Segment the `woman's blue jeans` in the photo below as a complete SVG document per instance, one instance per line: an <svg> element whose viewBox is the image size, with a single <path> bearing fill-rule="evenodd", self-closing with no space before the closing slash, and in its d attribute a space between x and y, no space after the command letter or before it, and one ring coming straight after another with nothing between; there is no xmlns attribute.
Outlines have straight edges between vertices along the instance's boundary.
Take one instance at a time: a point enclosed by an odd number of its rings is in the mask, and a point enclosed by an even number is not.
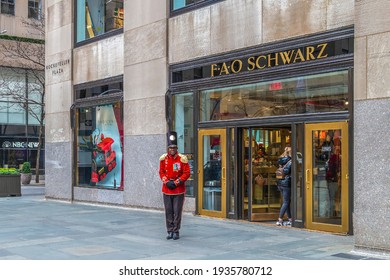
<svg viewBox="0 0 390 280"><path fill-rule="evenodd" d="M283 219L284 214L287 213L287 216L290 220L291 218L291 211L290 207L291 201L291 188L285 187L281 187L282 190L281 193L283 197L283 202L282 206L280 210L279 218L282 219Z"/></svg>

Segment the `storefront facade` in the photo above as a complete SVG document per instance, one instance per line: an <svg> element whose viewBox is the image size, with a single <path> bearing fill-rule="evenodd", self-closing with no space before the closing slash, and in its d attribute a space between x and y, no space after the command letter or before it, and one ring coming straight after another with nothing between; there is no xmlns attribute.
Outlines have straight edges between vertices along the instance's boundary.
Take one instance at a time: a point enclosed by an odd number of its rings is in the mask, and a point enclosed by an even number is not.
<svg viewBox="0 0 390 280"><path fill-rule="evenodd" d="M364 53L369 48L359 36L369 36L369 29L361 35L361 12L378 8L348 1L294 1L288 5L281 1L191 1L157 1L119 1L103 2L100 10L89 1L54 1L48 8L47 45L47 64L56 65L46 75L49 106L46 129L47 198L158 209L162 209L161 186L157 171L159 158L166 150L166 132L170 129L177 131L179 151L190 158L192 176L188 182L185 210L202 215L267 223L276 221L281 202L275 179L276 160L287 145L293 148L292 208L295 227L347 234L359 235L357 246L388 250L382 239L373 242L374 235L365 236L369 230L363 223L365 215L361 210L366 200L360 202L357 193L355 156L360 156L354 148L362 140L355 137L364 129L355 122L364 112L356 109L356 90L364 100L361 75L356 82L356 69L362 70ZM99 13L103 8L108 17L102 17ZM90 25L95 21L101 25Z"/></svg>
<svg viewBox="0 0 390 280"><path fill-rule="evenodd" d="M293 148L293 181L292 185L294 226L345 233L351 233L351 188L349 177L350 162L348 158L353 139L349 139L351 128L350 102L353 98L353 27L324 33L226 54L172 66L171 73L172 120L170 126L179 133L179 145L185 152L185 147L195 146L193 158L197 158L195 170L199 174L195 181L198 213L211 216L269 222L277 220L282 201L275 176L278 158L288 145ZM330 175L329 160L334 157L338 158L335 174Z"/></svg>

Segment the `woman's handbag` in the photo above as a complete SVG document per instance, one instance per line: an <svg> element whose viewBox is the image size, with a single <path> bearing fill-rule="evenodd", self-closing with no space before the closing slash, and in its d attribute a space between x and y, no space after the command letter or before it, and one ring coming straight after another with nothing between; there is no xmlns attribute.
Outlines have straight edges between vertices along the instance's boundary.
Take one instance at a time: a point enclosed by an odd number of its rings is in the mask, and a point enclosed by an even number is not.
<svg viewBox="0 0 390 280"><path fill-rule="evenodd" d="M290 159L286 164L282 166L283 165L279 165L279 166L275 172L276 176L276 179L284 179L286 175L284 172L285 165L286 167L291 161Z"/></svg>

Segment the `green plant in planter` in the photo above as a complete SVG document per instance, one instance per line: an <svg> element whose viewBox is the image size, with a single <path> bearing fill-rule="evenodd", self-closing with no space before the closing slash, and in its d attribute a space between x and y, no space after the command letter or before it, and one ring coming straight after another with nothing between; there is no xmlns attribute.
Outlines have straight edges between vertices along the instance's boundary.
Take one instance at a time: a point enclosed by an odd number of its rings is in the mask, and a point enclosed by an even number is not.
<svg viewBox="0 0 390 280"><path fill-rule="evenodd" d="M31 172L31 166L29 162L24 162L22 166L22 169L20 170L21 174L21 182L23 185L27 185L30 184L32 175Z"/></svg>
<svg viewBox="0 0 390 280"><path fill-rule="evenodd" d="M27 174L31 173L31 166L29 162L24 162L22 168L20 172L23 174Z"/></svg>
<svg viewBox="0 0 390 280"><path fill-rule="evenodd" d="M13 168L0 168L0 197L17 196L21 196L21 176L19 169Z"/></svg>
<svg viewBox="0 0 390 280"><path fill-rule="evenodd" d="M0 168L0 175L16 175L20 174L20 171L18 169L14 168Z"/></svg>

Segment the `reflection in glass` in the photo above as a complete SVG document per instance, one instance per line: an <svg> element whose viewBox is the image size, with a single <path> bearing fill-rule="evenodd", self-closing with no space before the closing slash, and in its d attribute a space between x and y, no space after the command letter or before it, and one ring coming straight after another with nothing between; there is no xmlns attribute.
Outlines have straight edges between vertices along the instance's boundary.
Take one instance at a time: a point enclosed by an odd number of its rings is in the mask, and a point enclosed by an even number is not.
<svg viewBox="0 0 390 280"><path fill-rule="evenodd" d="M41 19L42 7L42 0L29 0L28 3L28 18L39 19Z"/></svg>
<svg viewBox="0 0 390 280"><path fill-rule="evenodd" d="M193 99L193 93L185 93L181 94L177 94L173 96L173 113L174 117L173 124L173 130L177 132L178 140L177 138L178 150L179 152L186 155L189 161L191 169L191 174L190 178L186 181L186 195L190 196L194 196L194 176L193 172L194 170L193 165L194 161L193 156L193 149L194 145L193 141L194 137L194 127L193 114L194 110Z"/></svg>
<svg viewBox="0 0 390 280"><path fill-rule="evenodd" d="M44 77L44 71L28 70L17 68L0 67L1 86L0 89L0 123L5 124L26 124L26 114L28 117L27 124L38 125L42 118L42 106L44 94L43 93L43 85L41 81ZM26 93L28 94L27 99L26 98Z"/></svg>
<svg viewBox="0 0 390 280"><path fill-rule="evenodd" d="M123 0L77 0L77 42L96 37L112 30L123 28L124 20L124 11Z"/></svg>
<svg viewBox="0 0 390 280"><path fill-rule="evenodd" d="M220 135L207 135L203 137L203 144L204 150L203 159L203 163L201 163L203 167L203 209L217 211L221 211L221 179L222 169L221 162L223 154L220 144L221 139Z"/></svg>
<svg viewBox="0 0 390 280"><path fill-rule="evenodd" d="M341 225L341 205L342 201L341 196L341 180L340 176L341 170L341 160L342 154L341 145L342 139L341 130L317 130L312 133L313 144L313 176L312 180L313 184L313 195L312 199L313 203L313 222L317 222Z"/></svg>
<svg viewBox="0 0 390 280"><path fill-rule="evenodd" d="M295 215L293 214L295 221L303 221L303 215L304 205L303 207L304 199L304 190L303 171L304 167L303 163L304 147L304 132L302 124L296 124L296 139L295 152L296 160L295 171L294 176L295 174L295 183L296 189L291 192L295 194L296 199L292 200L292 203L295 203L295 207L291 208L296 210Z"/></svg>
<svg viewBox="0 0 390 280"><path fill-rule="evenodd" d="M337 72L284 79L247 85L244 85L201 91L201 110L200 117L201 121L220 120L263 117L296 114L342 111L348 110L348 71L341 71Z"/></svg>
<svg viewBox="0 0 390 280"><path fill-rule="evenodd" d="M230 152L229 173L229 177L228 175L229 181L228 186L230 187L229 192L230 199L229 208L229 213L233 214L235 211L235 188L236 184L235 182L236 162L235 142L234 133L234 128L230 129Z"/></svg>

